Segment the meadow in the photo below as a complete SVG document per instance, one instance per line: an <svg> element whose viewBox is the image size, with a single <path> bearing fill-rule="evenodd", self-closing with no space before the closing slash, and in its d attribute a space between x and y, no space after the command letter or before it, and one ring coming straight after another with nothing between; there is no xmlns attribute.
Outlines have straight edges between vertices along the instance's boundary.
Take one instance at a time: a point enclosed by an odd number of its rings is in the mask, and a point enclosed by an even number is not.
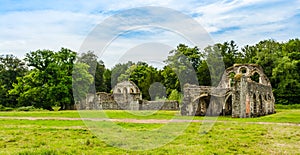
<svg viewBox="0 0 300 155"><path fill-rule="evenodd" d="M105 116L97 111L56 111L52 111L4 112L0 112L0 154L20 154L24 155L39 154L141 154L300 154L300 109L277 109L277 113L272 115L256 118L239 119L227 117L217 117L211 129L205 132L201 132L201 128L204 124L201 120L210 118L200 117L193 117L194 122L189 123L183 122L176 122L169 126L168 130L175 130L185 123L188 127L181 133L176 135L173 140L159 147L147 150L142 150L143 144L138 145L134 148L126 149L127 145L136 142L135 144L140 142L137 136L126 137L126 139L121 139L122 131L114 137L120 136L120 142L114 144L108 139L114 136L105 133L102 135L97 135L92 128L105 128L113 130L109 125L109 121L80 120L80 118L101 118L118 119L113 124L129 131L155 131L149 133L154 134L166 124L158 120L169 120L175 117L184 120L190 120L192 117L182 117L175 111L142 111L131 113L124 111L105 111ZM146 142L151 140L152 135L145 134L143 140ZM137 120L149 120L145 123L135 122ZM161 134L168 138L165 132L161 132ZM156 139L158 143L165 138ZM131 122L123 121L121 120L131 120ZM111 137L104 137L108 135Z"/></svg>

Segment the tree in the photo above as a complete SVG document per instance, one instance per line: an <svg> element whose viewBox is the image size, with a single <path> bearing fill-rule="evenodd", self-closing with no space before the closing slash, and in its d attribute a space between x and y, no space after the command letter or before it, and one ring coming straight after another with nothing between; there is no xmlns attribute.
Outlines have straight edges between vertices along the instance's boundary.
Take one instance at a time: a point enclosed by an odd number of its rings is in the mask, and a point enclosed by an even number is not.
<svg viewBox="0 0 300 155"><path fill-rule="evenodd" d="M205 79L205 77L208 77L208 73L209 73L209 75L210 79L206 79L211 83L211 86L217 86L219 83L221 79L223 73L225 69L225 64L223 60L224 60L219 48L218 45L213 45L215 46L209 46L204 49L205 56L204 57L206 60L202 63L207 63L200 66L203 68L199 68L199 73L201 70L208 71L206 70L210 71L205 73L204 78L202 77L199 79ZM207 65L207 68L206 67Z"/></svg>
<svg viewBox="0 0 300 155"><path fill-rule="evenodd" d="M300 68L300 40L298 39L293 39L282 45L281 57L277 59L276 60L274 67L272 70L272 77L274 92L278 102L283 104L300 103L300 74L299 72Z"/></svg>
<svg viewBox="0 0 300 155"><path fill-rule="evenodd" d="M151 85L152 84L156 82L160 82L160 75L156 68L153 67L144 62L139 62L135 65L133 65L126 70L124 74L121 74L118 79L118 82L124 81L126 80L133 81L140 89L142 93L143 98L149 100L151 99L151 97L149 93L149 89Z"/></svg>
<svg viewBox="0 0 300 155"><path fill-rule="evenodd" d="M22 76L27 72L27 68L25 65L25 63L16 57L12 55L3 55L1 56L0 57L0 104L2 104L4 106L12 107L16 107L17 105L17 100L18 94L14 95L10 95L9 92L13 87L13 83L17 82L17 77L21 77Z"/></svg>
<svg viewBox="0 0 300 155"><path fill-rule="evenodd" d="M263 40L265 41L261 41L257 44L252 47L249 47L249 49L256 51L256 53L254 57L253 56L249 63L255 63L260 65L264 69L264 73L269 77L271 77L273 68L275 68L276 64L274 63L278 60L277 59L281 58L281 44L273 40ZM252 56L255 54L251 54Z"/></svg>
<svg viewBox="0 0 300 155"><path fill-rule="evenodd" d="M72 75L73 83L72 81L73 93L75 102L84 100L89 92L90 85L92 84L94 80L92 75L88 72L88 70L90 66L84 63L76 62L73 69L73 77Z"/></svg>
<svg viewBox="0 0 300 155"><path fill-rule="evenodd" d="M180 103L181 103L183 96L183 95L176 90L172 90L172 91L168 98L170 100L174 100L179 102Z"/></svg>
<svg viewBox="0 0 300 155"><path fill-rule="evenodd" d="M106 69L105 68L104 62L100 60L98 62L98 56L95 55L94 52L90 51L86 52L88 53L82 53L80 57L78 57L78 61L76 62L84 63L90 66L88 72L94 77L94 81L91 85L90 88L90 92L94 92L93 87L94 85L95 87L95 91L98 92L107 92L111 90L107 90L111 87L106 85L107 83L104 82L104 73Z"/></svg>
<svg viewBox="0 0 300 155"><path fill-rule="evenodd" d="M211 84L210 70L209 69L206 61L202 61L197 70L197 76L199 84L200 85L206 86L210 86Z"/></svg>
<svg viewBox="0 0 300 155"><path fill-rule="evenodd" d="M122 75L120 74L124 74L129 67L133 65L134 65L134 63L130 61L126 62L128 63L120 64L122 63L117 64L112 68L111 73L111 85L112 89L118 82L118 78Z"/></svg>
<svg viewBox="0 0 300 155"><path fill-rule="evenodd" d="M103 81L106 88L105 89L105 90L108 94L112 89L111 84L111 70L107 69L105 69L103 76Z"/></svg>
<svg viewBox="0 0 300 155"><path fill-rule="evenodd" d="M17 83L13 85L14 89L10 91L10 94L21 94L17 101L21 105L30 105L30 103L36 107L51 110L53 105L60 105L61 110L74 109L74 101L72 89L72 75L73 65L76 58L76 53L68 49L63 48L59 51L55 52L48 50L38 50L33 52L27 53L25 59L28 65L29 66L34 67L30 72L30 73L18 79Z"/></svg>
<svg viewBox="0 0 300 155"><path fill-rule="evenodd" d="M168 97L171 93L173 89L174 90L180 91L180 83L176 74L173 69L169 66L165 66L161 72L160 73L162 78L162 82L163 84L166 88L166 93Z"/></svg>
<svg viewBox="0 0 300 155"><path fill-rule="evenodd" d="M170 54L168 57L165 61L168 65L176 74L180 83L180 87L183 88L183 85L187 83L194 84L198 84L198 83L195 70L197 69L201 62L200 58L202 57L197 47L191 48L183 44L179 44L176 50L173 50L168 53Z"/></svg>

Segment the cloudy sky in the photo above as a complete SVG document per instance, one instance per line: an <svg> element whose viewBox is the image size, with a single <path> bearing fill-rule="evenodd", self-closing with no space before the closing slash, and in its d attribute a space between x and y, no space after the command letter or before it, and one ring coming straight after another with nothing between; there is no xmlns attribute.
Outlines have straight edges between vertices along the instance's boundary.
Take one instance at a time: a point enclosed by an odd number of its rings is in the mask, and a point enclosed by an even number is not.
<svg viewBox="0 0 300 155"><path fill-rule="evenodd" d="M56 51L62 47L69 48L75 51L80 51L84 41L91 33L98 26L106 22L112 29L121 25L128 20L139 20L134 22L140 23L140 18L134 17L143 14L143 10L126 14L126 10L138 7L145 7L150 6L165 7L183 14L199 23L200 26L209 34L210 38L213 42L221 42L233 40L241 47L246 44L254 44L263 39L274 39L278 41L286 41L293 38L299 38L300 34L300 0L217 0L187 0L183 1L175 0L149 0L145 1L135 0L126 1L112 0L58 0L0 0L0 54L13 54L22 58L26 52L33 51L39 49L48 49ZM133 28L134 23L130 27L121 29L118 35L106 45L106 52L98 55L107 63L111 63L121 59L126 59L124 52L129 52L130 57L135 57L135 52L140 51L144 48L150 54L149 49L153 48L155 52L162 50L166 51L176 47L180 43L190 44L189 40L175 30L155 27L143 27ZM178 22L180 26L184 26L186 21L181 18L177 19L165 12L160 12L156 12L166 22ZM122 14L125 19L110 23L104 21L119 14ZM108 29L98 29L98 33L103 33L111 35ZM151 18L151 20L145 20L142 22L157 22L158 18ZM150 11L155 12L155 9Z"/></svg>

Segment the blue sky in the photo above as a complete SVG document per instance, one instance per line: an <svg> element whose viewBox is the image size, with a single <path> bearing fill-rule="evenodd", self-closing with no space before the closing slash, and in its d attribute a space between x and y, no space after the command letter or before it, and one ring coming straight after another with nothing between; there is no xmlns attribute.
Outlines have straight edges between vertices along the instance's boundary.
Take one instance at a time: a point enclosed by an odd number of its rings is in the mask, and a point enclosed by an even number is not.
<svg viewBox="0 0 300 155"><path fill-rule="evenodd" d="M42 49L58 50L62 47L70 48L75 51L79 51L83 41L89 33L100 23L111 16L119 13L125 10L137 7L152 6L166 7L180 12L188 16L198 22L209 34L214 42L221 42L233 40L239 45L254 44L261 40L271 38L281 42L286 40L300 37L300 0L294 0L287 1L283 0L221 0L217 1L213 0L188 0L184 1L176 0L149 0L145 1L135 0L128 1L110 0L91 0L87 1L83 0L42 0L0 0L0 54L13 54L19 57L23 57L26 52ZM169 32L150 28L148 29L135 30L124 34L113 42L114 47L107 47L111 52L106 53L104 59L109 59L109 53L113 53L111 57L118 55L116 51L128 50L143 44L151 42L156 42L166 44L171 48L175 48L181 41L185 43L183 39ZM161 17L169 18L168 14ZM112 29L115 26L111 25Z"/></svg>

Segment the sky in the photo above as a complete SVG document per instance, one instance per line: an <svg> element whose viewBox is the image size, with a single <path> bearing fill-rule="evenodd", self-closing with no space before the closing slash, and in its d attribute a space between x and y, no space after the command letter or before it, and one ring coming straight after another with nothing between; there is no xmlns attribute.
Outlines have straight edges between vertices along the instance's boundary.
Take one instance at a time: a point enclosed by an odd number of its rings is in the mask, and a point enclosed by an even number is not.
<svg viewBox="0 0 300 155"><path fill-rule="evenodd" d="M104 42L99 44L101 50L96 54L110 67L120 61L132 58L139 60L153 56L149 61L162 63L169 51L175 48L180 43L184 43L191 46L206 46L193 43L193 38L200 34L200 30L194 30L193 27L201 27L201 33L205 32L209 35L205 35L208 44L233 40L241 47L245 45L252 45L264 39L273 39L279 41L286 41L300 36L300 0L211 0L187 0L183 1L175 0L149 0L145 1L137 0L124 1L116 0L42 0L0 0L0 54L13 54L20 58L24 57L25 53L41 49L47 49L58 51L62 47L68 48L77 52L85 52L85 42L89 36L99 34L96 42ZM157 7L166 8L167 11L152 8L131 11L126 11L140 7ZM200 25L196 26L185 19L191 19ZM158 27L154 25L163 21L163 27ZM175 30L174 24L181 29ZM149 15L162 18L154 18L147 16ZM148 26L144 26L147 23L153 23ZM106 40L112 37L115 39ZM143 50L144 55L140 54ZM171 14L167 12L171 10Z"/></svg>

